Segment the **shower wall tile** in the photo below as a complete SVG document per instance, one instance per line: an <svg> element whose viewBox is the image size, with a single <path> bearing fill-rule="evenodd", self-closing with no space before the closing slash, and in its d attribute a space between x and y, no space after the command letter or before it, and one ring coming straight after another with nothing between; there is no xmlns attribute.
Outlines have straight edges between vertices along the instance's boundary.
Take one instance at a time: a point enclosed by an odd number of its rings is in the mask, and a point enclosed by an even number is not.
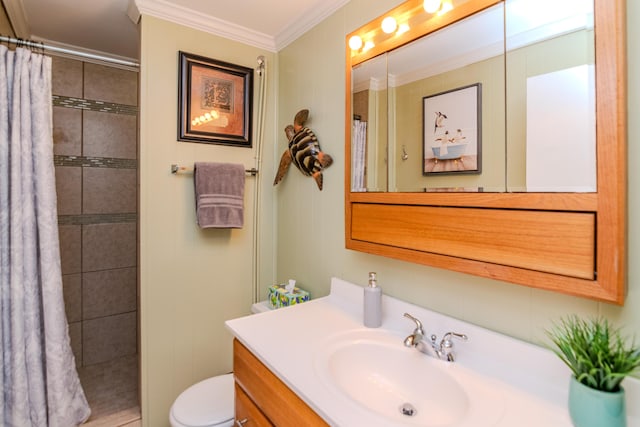
<svg viewBox="0 0 640 427"><path fill-rule="evenodd" d="M82 259L81 254L82 243L81 234L81 226L77 225L62 225L58 227L59 231L61 265L62 273L63 275L76 273L80 273L82 268L81 259Z"/></svg>
<svg viewBox="0 0 640 427"><path fill-rule="evenodd" d="M104 362L119 357L136 354L137 350L137 339L136 332L137 328L136 313L132 312L119 315L104 317L92 320L86 320L82 322L83 326L83 365L89 365Z"/></svg>
<svg viewBox="0 0 640 427"><path fill-rule="evenodd" d="M84 98L94 100L99 100L129 105L137 105L137 82L138 76L136 72L95 64L85 63L84 68Z"/></svg>
<svg viewBox="0 0 640 427"><path fill-rule="evenodd" d="M63 285L63 291L66 317L69 323L81 321L82 319L82 275L79 274L62 275Z"/></svg>
<svg viewBox="0 0 640 427"><path fill-rule="evenodd" d="M107 224L85 225L82 230L82 264L84 272L130 267L136 267L137 241L137 232L135 223L115 223L113 224Z"/></svg>
<svg viewBox="0 0 640 427"><path fill-rule="evenodd" d="M137 121L138 75L134 72L58 57L53 57L53 134L56 165L56 188L58 199L59 228L65 307L73 353L78 368L97 367L129 358L137 361L138 343L137 224L134 219L137 212ZM129 401L137 401L137 371L135 362L122 378L134 385L128 395L116 387L109 386L114 394Z"/></svg>
<svg viewBox="0 0 640 427"><path fill-rule="evenodd" d="M83 63L80 61L54 56L52 59L52 94L80 98L82 97L83 81Z"/></svg>
<svg viewBox="0 0 640 427"><path fill-rule="evenodd" d="M57 199L57 209L58 215L76 215L81 214L82 206L82 169L79 167L73 167L55 166L55 172Z"/></svg>
<svg viewBox="0 0 640 427"><path fill-rule="evenodd" d="M82 274L82 287L83 309L82 315L84 320L136 311L137 304L137 278L136 267L131 268L106 270Z"/></svg>
<svg viewBox="0 0 640 427"><path fill-rule="evenodd" d="M137 116L133 115L118 114L90 111L85 111L83 115L83 127L84 155L87 156L120 158L133 159L137 159Z"/></svg>
<svg viewBox="0 0 640 427"><path fill-rule="evenodd" d="M82 322L75 322L73 323L69 323L69 333L72 350L75 359L76 367L81 367L83 363L82 356Z"/></svg>
<svg viewBox="0 0 640 427"><path fill-rule="evenodd" d="M83 168L83 214L108 213L135 213L137 204L137 170L129 169L105 168Z"/></svg>
<svg viewBox="0 0 640 427"><path fill-rule="evenodd" d="M82 111L78 109L54 106L52 115L53 117L53 132L54 154L59 155L73 155L78 156L82 155Z"/></svg>

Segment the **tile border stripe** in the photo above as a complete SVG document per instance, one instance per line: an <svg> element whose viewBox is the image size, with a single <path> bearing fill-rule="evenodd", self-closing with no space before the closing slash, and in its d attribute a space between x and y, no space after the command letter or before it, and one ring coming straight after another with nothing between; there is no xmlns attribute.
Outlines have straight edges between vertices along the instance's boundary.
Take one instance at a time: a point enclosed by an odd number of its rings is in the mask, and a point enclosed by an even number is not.
<svg viewBox="0 0 640 427"><path fill-rule="evenodd" d="M58 225L89 225L102 224L125 223L133 223L137 222L137 213L115 213L113 214L92 214L70 215L58 215Z"/></svg>
<svg viewBox="0 0 640 427"><path fill-rule="evenodd" d="M63 155L54 155L54 166L88 167L123 169L138 169L138 161L135 159L127 159L104 157L78 156Z"/></svg>
<svg viewBox="0 0 640 427"><path fill-rule="evenodd" d="M138 115L138 107L129 105L100 101L56 95L52 95L53 106L71 108L101 112L128 115Z"/></svg>

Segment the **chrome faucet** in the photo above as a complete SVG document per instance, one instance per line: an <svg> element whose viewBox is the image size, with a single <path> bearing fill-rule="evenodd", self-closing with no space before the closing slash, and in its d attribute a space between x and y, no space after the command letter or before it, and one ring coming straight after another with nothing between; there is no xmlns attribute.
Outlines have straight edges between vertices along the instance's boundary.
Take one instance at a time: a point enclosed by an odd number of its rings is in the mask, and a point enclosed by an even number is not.
<svg viewBox="0 0 640 427"><path fill-rule="evenodd" d="M453 362L455 358L453 350L453 338L457 338L465 341L469 338L464 334L449 332L445 334L439 344L437 344L437 335L431 334L429 342L424 339L425 334L422 323L418 319L407 313L404 313L404 317L408 318L414 322L416 326L412 334L406 337L403 344L408 347L413 347L417 349L421 352L438 359Z"/></svg>

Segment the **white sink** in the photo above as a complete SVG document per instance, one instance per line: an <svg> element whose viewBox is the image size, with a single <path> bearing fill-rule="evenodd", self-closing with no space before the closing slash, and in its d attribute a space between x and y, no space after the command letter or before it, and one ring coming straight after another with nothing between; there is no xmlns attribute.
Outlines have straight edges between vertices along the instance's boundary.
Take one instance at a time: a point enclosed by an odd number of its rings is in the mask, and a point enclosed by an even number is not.
<svg viewBox="0 0 640 427"><path fill-rule="evenodd" d="M331 427L403 427L407 426L448 427L572 427L567 409L569 370L552 351L408 303L386 295L382 297L383 319L381 327L374 329L364 328L362 322L363 288L334 277L330 295L299 305L227 321L227 325L234 335ZM403 313L409 313L421 320L427 333L441 337L448 331L462 332L470 338L467 342L454 341L456 361L450 363L434 359L402 343L414 326L403 317ZM627 378L624 385L628 400L628 427L640 427L640 384L636 378ZM406 402L416 408L413 416L402 415L400 408Z"/></svg>
<svg viewBox="0 0 640 427"><path fill-rule="evenodd" d="M472 426L476 427L496 425L504 411L504 399L497 387L491 387L491 380L477 375L451 362L440 361L403 345L403 338L377 330L362 329L332 336L321 346L322 350L315 356L314 364L317 373L326 386L344 397L352 400L365 409L386 418L395 425L410 425L450 427Z"/></svg>

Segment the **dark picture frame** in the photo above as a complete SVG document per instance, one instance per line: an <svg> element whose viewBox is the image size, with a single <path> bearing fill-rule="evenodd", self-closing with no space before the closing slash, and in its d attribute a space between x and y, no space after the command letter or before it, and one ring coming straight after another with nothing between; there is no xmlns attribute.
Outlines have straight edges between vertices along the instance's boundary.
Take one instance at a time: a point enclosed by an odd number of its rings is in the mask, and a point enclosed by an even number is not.
<svg viewBox="0 0 640 427"><path fill-rule="evenodd" d="M252 147L251 133L252 129L253 75L253 69L209 58L179 51L178 140L188 142L229 145L247 147Z"/></svg>
<svg viewBox="0 0 640 427"><path fill-rule="evenodd" d="M470 174L480 174L482 170L482 151L481 82L423 97L423 175Z"/></svg>

